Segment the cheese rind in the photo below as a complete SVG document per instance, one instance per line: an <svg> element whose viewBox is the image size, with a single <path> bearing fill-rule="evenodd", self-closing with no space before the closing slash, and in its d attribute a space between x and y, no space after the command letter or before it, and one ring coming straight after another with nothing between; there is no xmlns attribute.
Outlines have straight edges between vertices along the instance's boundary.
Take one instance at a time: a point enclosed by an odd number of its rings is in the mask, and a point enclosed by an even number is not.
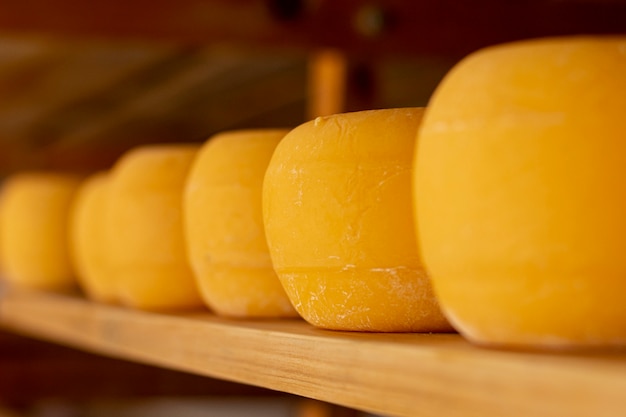
<svg viewBox="0 0 626 417"><path fill-rule="evenodd" d="M326 268L318 270L292 270L288 268L281 269L281 279L296 308L306 320L318 327L329 329L354 331L435 332L452 330L439 311L439 307L427 275L423 269L403 267L385 268L360 268L347 266L342 268Z"/></svg>
<svg viewBox="0 0 626 417"><path fill-rule="evenodd" d="M266 241L262 217L261 194L265 171L276 146L289 130L283 129L260 129L223 132L209 139L197 157L187 182L184 203L188 255L205 303L218 314L235 317L266 317L297 316L280 282L273 269Z"/></svg>
<svg viewBox="0 0 626 417"><path fill-rule="evenodd" d="M105 216L107 203L108 185L109 176L107 172L99 172L88 177L81 185L74 200L71 211L70 234L70 249L78 283L89 298L99 302L112 303L117 299L117 290L114 277L110 270L105 245L105 235L106 229Z"/></svg>
<svg viewBox="0 0 626 417"><path fill-rule="evenodd" d="M76 190L80 183L80 178L74 175L51 172L22 172L9 177L4 184L0 222L0 234L4 276L8 282L18 287L44 290L63 291L72 289L75 285L75 279L69 252L68 229L70 206Z"/></svg>
<svg viewBox="0 0 626 417"><path fill-rule="evenodd" d="M626 189L622 185L626 170L626 126L623 115L626 99L626 37L577 37L527 41L490 48L469 56L450 72L435 92L420 130L416 161L415 193L417 222L423 256L446 314L461 333L477 343L529 347L556 347L626 345L626 306L621 299L626 290L626 215Z"/></svg>
<svg viewBox="0 0 626 417"><path fill-rule="evenodd" d="M151 310L192 308L201 306L202 302L187 260L183 229L182 196L187 175L198 149L196 145L177 144L173 145L152 145L136 148L126 153L112 169L108 193L106 244L111 271L116 281L118 297L121 302L132 307Z"/></svg>
<svg viewBox="0 0 626 417"><path fill-rule="evenodd" d="M411 189L412 157L416 133L422 114L422 108L404 108L348 113L318 118L293 129L278 145L266 173L263 192L263 212L268 242L274 266L294 306L306 320L316 326L330 329L372 331L446 331L451 329L438 307L420 260L413 228Z"/></svg>

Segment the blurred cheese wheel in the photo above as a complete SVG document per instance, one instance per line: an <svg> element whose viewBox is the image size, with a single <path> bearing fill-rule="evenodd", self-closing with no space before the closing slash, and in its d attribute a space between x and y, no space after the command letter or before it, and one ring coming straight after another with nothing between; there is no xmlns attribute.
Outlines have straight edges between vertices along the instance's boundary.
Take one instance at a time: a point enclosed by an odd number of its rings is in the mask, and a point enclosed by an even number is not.
<svg viewBox="0 0 626 417"><path fill-rule="evenodd" d="M80 178L67 174L44 172L17 173L5 181L3 192L0 225L0 235L3 265L3 273L7 281L18 287L47 290L67 290L73 288L75 281L68 246L68 233L69 213L72 199L80 182Z"/></svg>
<svg viewBox="0 0 626 417"><path fill-rule="evenodd" d="M106 256L105 239L105 219L108 185L108 173L100 172L89 177L81 185L74 201L71 213L70 238L70 246L78 283L91 299L102 302L114 302L116 298L116 288L114 278L110 271Z"/></svg>
<svg viewBox="0 0 626 417"><path fill-rule="evenodd" d="M218 314L237 317L264 317L297 316L273 269L266 241L262 217L262 184L266 169L275 148L288 131L284 129L266 129L227 132L219 134L210 139L199 153L188 180L185 197L185 217L190 261L206 304Z"/></svg>
<svg viewBox="0 0 626 417"><path fill-rule="evenodd" d="M126 153L113 168L109 185L106 242L111 271L116 281L119 300L129 306L150 310L191 308L203 305L187 260L183 229L182 206L182 194L188 171L197 152L198 146L183 144L169 145L155 145L136 148Z"/></svg>
<svg viewBox="0 0 626 417"><path fill-rule="evenodd" d="M435 92L420 130L415 183L416 212L424 260L446 314L458 330L475 343L530 347L556 347L626 345L626 304L623 299L626 292L626 130L626 38L574 37L526 41L489 48L471 55L454 68Z"/></svg>
<svg viewBox="0 0 626 417"><path fill-rule="evenodd" d="M309 322L316 326L330 329L364 331L429 331L450 330L440 311L428 278L420 262L413 227L411 192L411 171L416 132L422 116L422 108L407 108L357 112L317 118L294 129L278 145L266 173L263 194L264 219L270 252L277 273L297 311Z"/></svg>

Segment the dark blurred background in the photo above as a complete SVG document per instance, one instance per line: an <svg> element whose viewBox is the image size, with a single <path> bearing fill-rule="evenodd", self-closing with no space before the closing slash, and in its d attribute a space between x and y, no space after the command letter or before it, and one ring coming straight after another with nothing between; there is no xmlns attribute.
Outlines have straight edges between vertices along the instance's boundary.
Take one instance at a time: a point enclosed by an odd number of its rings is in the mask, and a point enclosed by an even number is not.
<svg viewBox="0 0 626 417"><path fill-rule="evenodd" d="M57 168L87 170L106 168L126 149L140 143L183 141L201 142L220 130L253 127L294 126L316 115L311 110L311 67L320 51L336 50L344 59L343 111L405 106L424 106L438 82L452 65L468 53L485 46L529 37L587 33L626 32L626 0L491 0L463 1L343 0L151 0L82 0L0 0L0 176L25 168Z"/></svg>

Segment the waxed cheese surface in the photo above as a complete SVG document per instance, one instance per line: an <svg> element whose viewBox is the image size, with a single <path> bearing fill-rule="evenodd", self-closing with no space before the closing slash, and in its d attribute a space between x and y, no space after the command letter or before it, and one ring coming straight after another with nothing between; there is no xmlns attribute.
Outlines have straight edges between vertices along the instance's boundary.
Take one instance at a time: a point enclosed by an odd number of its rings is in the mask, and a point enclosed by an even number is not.
<svg viewBox="0 0 626 417"><path fill-rule="evenodd" d="M173 145L151 145L133 149L123 156L112 170L108 196L106 246L120 301L130 306L143 309L178 309L199 307L202 303L191 270L187 262L182 215L182 196L185 180L198 149L196 145L177 144Z"/></svg>
<svg viewBox="0 0 626 417"><path fill-rule="evenodd" d="M25 172L15 174L7 179L3 187L2 207L0 221L0 235L3 265L3 274L6 280L15 286L34 289L49 290L70 290L75 284L74 273L69 253L68 238L69 210L75 192L80 183L80 178L69 174L49 172Z"/></svg>
<svg viewBox="0 0 626 417"><path fill-rule="evenodd" d="M417 128L422 116L422 108L405 108L349 113L317 118L294 129L278 145L266 173L263 194L264 218L268 242L274 266L294 306L305 319L316 326L332 329L375 331L426 331L449 330L448 324L441 314L420 261L414 233L411 203L411 178L412 158Z"/></svg>
<svg viewBox="0 0 626 417"><path fill-rule="evenodd" d="M266 169L275 148L288 131L287 129L258 129L223 132L209 139L197 157L187 182L185 197L185 217L189 259L206 304L218 314L237 317L276 317L297 315L273 269L266 241L262 217L261 198L262 184Z"/></svg>
<svg viewBox="0 0 626 417"><path fill-rule="evenodd" d="M99 172L87 178L81 185L74 200L71 211L70 234L70 247L77 281L88 297L96 301L111 303L117 300L117 290L114 277L109 268L105 243L106 224L105 219L108 189L108 172Z"/></svg>
<svg viewBox="0 0 626 417"><path fill-rule="evenodd" d="M626 125L623 114L626 104L626 38L600 38L576 37L530 41L498 46L471 55L451 71L434 94L421 128L416 156L415 199L422 253L444 310L462 333L478 343L533 346L626 345L626 306L622 299L626 289L626 188L622 185L626 172Z"/></svg>

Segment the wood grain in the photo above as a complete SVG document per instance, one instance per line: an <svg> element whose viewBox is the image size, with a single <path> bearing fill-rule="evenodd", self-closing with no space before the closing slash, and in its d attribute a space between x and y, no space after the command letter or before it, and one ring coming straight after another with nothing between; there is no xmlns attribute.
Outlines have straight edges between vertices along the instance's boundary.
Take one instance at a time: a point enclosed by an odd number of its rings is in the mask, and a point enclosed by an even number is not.
<svg viewBox="0 0 626 417"><path fill-rule="evenodd" d="M133 311L123 308L100 305L76 297L11 291L0 299L0 325L13 331L107 355L295 394L367 411L398 416L555 416L617 416L626 414L626 404L623 400L626 389L626 353L540 353L487 350L470 345L455 334L376 334L333 332L316 329L299 320L269 321L236 321L220 318L208 313L163 314Z"/></svg>

